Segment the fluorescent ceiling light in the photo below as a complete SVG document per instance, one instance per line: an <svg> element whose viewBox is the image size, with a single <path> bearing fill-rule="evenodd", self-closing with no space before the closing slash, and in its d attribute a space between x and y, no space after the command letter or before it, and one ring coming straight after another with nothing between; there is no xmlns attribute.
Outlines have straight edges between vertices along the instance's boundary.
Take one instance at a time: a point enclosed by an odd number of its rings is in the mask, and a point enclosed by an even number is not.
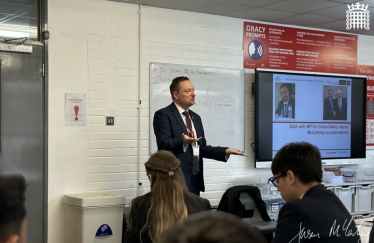
<svg viewBox="0 0 374 243"><path fill-rule="evenodd" d="M24 37L29 37L29 33L28 32L12 31L4 30L0 30L0 36L3 37L19 38Z"/></svg>

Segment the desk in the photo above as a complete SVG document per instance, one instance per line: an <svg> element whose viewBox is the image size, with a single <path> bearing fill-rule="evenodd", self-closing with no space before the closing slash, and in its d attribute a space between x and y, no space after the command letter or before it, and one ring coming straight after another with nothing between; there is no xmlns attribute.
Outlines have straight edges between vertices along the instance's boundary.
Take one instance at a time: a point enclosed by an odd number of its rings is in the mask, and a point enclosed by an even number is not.
<svg viewBox="0 0 374 243"><path fill-rule="evenodd" d="M254 227L258 228L262 234L266 239L268 243L271 243L273 238L273 234L274 234L276 228L277 222L273 221L261 221L250 222L253 221L252 218L244 218L241 220L249 224Z"/></svg>
<svg viewBox="0 0 374 243"><path fill-rule="evenodd" d="M372 226L366 225L364 224L368 221L373 221L374 218L373 217L371 218L366 218L355 220L355 222L358 228L359 233L361 238L361 242L364 243L369 243L369 238L370 232L372 228Z"/></svg>
<svg viewBox="0 0 374 243"><path fill-rule="evenodd" d="M252 219L250 218L244 218L241 220L255 227L259 228L259 229L263 234L270 233L274 233L276 228L277 222L275 221L268 221L258 222L254 223L250 221Z"/></svg>

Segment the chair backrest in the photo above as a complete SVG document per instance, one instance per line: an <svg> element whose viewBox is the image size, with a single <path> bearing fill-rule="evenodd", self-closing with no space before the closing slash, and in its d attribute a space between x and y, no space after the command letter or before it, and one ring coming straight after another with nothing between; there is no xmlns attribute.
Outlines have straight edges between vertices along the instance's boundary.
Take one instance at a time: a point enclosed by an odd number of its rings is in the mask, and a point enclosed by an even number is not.
<svg viewBox="0 0 374 243"><path fill-rule="evenodd" d="M266 211L266 203L262 200L260 191L257 187L251 186L235 186L226 190L218 206L217 210L223 211L234 214L242 218L250 218L250 222L257 222L272 221Z"/></svg>
<svg viewBox="0 0 374 243"><path fill-rule="evenodd" d="M246 221L252 224L260 223L266 221L262 218L259 207L257 206L255 201L249 193L245 191L239 193L239 199L242 205L243 209L243 213L241 218L245 218L247 219Z"/></svg>

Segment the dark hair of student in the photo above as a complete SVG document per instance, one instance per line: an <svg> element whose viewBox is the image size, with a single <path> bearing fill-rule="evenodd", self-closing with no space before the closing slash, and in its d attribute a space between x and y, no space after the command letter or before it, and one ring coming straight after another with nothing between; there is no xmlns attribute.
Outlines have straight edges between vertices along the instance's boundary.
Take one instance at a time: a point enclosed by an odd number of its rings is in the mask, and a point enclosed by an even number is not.
<svg viewBox="0 0 374 243"><path fill-rule="evenodd" d="M307 184L311 182L322 182L322 165L321 156L319 151L317 147L309 143L305 142L294 142L288 144L284 146L279 150L275 156L272 161L271 169L273 174L287 175L286 174L289 169L299 178L302 183Z"/></svg>
<svg viewBox="0 0 374 243"><path fill-rule="evenodd" d="M179 76L181 77L177 77L173 79L171 84L170 87L170 93L173 100L174 100L173 93L174 91L179 92L180 87L179 83L183 81L189 80L189 78L184 76Z"/></svg>
<svg viewBox="0 0 374 243"><path fill-rule="evenodd" d="M171 227L178 221L186 218L188 214L199 212L203 210L202 206L196 200L197 197L190 193L187 188L183 173L180 168L180 162L171 152L160 150L152 155L145 164L147 175L150 175L151 183L151 195L150 206L147 213L147 217L145 225L142 228L139 236L140 238L140 242L142 242L141 236L147 231L153 243L157 243L163 231ZM132 230L132 220L135 219L128 218L127 224L130 231Z"/></svg>
<svg viewBox="0 0 374 243"><path fill-rule="evenodd" d="M253 228L247 223L246 223L239 218L235 216L221 211L213 212L206 211L190 216L186 219L180 222L165 232L161 237L160 243L265 243L267 242L265 238L257 228Z"/></svg>
<svg viewBox="0 0 374 243"><path fill-rule="evenodd" d="M26 182L23 176L19 175L0 175L0 243L5 242L9 235L20 235L20 230L22 222L26 216L25 199Z"/></svg>

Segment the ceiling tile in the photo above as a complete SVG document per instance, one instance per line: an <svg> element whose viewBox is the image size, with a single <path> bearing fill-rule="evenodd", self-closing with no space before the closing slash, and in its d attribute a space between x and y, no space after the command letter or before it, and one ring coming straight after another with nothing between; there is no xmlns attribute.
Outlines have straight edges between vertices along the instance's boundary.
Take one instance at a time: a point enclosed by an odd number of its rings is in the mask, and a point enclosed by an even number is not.
<svg viewBox="0 0 374 243"><path fill-rule="evenodd" d="M332 7L319 10L310 12L308 12L308 15L312 15L328 17L336 19L346 19L346 12L348 9L347 5L345 4L341 4L343 5L340 5Z"/></svg>
<svg viewBox="0 0 374 243"><path fill-rule="evenodd" d="M337 20L335 21L334 21L313 25L313 27L325 29L329 29L339 31L347 32L346 27L346 21L344 20Z"/></svg>
<svg viewBox="0 0 374 243"><path fill-rule="evenodd" d="M374 29L370 28L370 30L360 29L353 29L347 30L346 27L346 20L336 20L338 21L333 21L331 22L318 24L312 27L327 29L339 31L346 32L349 34L357 34L374 35Z"/></svg>
<svg viewBox="0 0 374 243"><path fill-rule="evenodd" d="M342 3L346 4L353 3L357 2L358 1L350 0L326 0L328 1Z"/></svg>
<svg viewBox="0 0 374 243"><path fill-rule="evenodd" d="M340 3L327 1L319 0L289 0L277 3L266 6L265 8L270 9L286 11L299 13L303 13L331 7L342 4Z"/></svg>
<svg viewBox="0 0 374 243"><path fill-rule="evenodd" d="M363 0L359 1L355 0L357 1L351 0L327 0L329 1L342 3L349 4L358 2L362 4L363 3L367 4L371 5L369 4L373 5L374 8L374 1L372 0Z"/></svg>
<svg viewBox="0 0 374 243"><path fill-rule="evenodd" d="M355 34L371 35L374 35L374 31L371 29L369 30L359 29L357 30L349 30L350 33Z"/></svg>
<svg viewBox="0 0 374 243"><path fill-rule="evenodd" d="M257 20L271 22L277 19L297 15L294 13L282 11L270 10L271 9L255 8L257 9L252 9L245 11L238 12L230 15L228 16L234 17L248 19L253 20Z"/></svg>
<svg viewBox="0 0 374 243"><path fill-rule="evenodd" d="M125 3L142 4L157 7L173 9L180 9L184 7L190 6L196 4L208 1L206 0L132 0L128 1L124 0L127 2Z"/></svg>
<svg viewBox="0 0 374 243"><path fill-rule="evenodd" d="M374 28L367 30L345 30L347 5L348 4L356 3L357 0L282 0L190 0L110 0L114 1L138 4L142 4L157 7L182 10L203 13L227 16L257 21L271 22L275 23L286 24L297 26L312 26L318 28L370 35L374 35ZM374 26L374 0L364 0L357 2L369 5L371 19ZM0 8L1 11L6 8L5 6ZM15 0L20 2L29 0Z"/></svg>
<svg viewBox="0 0 374 243"><path fill-rule="evenodd" d="M336 19L325 17L319 17L311 15L301 14L303 15L296 15L289 17L278 19L277 18L276 22L286 24L295 25L308 26L312 26L323 23L334 21Z"/></svg>
<svg viewBox="0 0 374 243"><path fill-rule="evenodd" d="M258 6L263 6L279 2L286 1L284 0L260 0L262 1L256 0L217 0L217 1L229 3L234 3L246 5L255 6L260 7Z"/></svg>
<svg viewBox="0 0 374 243"><path fill-rule="evenodd" d="M368 6L370 11L373 11L374 5L374 1L372 0L366 0L362 1L355 1L350 3L350 5L355 3L358 2L361 4L369 5Z"/></svg>
<svg viewBox="0 0 374 243"><path fill-rule="evenodd" d="M210 1L206 1L208 2L204 2L187 7L181 8L181 10L183 10L195 12L212 14L221 15L228 15L237 12L254 8L249 6L240 4L233 4L218 2Z"/></svg>

